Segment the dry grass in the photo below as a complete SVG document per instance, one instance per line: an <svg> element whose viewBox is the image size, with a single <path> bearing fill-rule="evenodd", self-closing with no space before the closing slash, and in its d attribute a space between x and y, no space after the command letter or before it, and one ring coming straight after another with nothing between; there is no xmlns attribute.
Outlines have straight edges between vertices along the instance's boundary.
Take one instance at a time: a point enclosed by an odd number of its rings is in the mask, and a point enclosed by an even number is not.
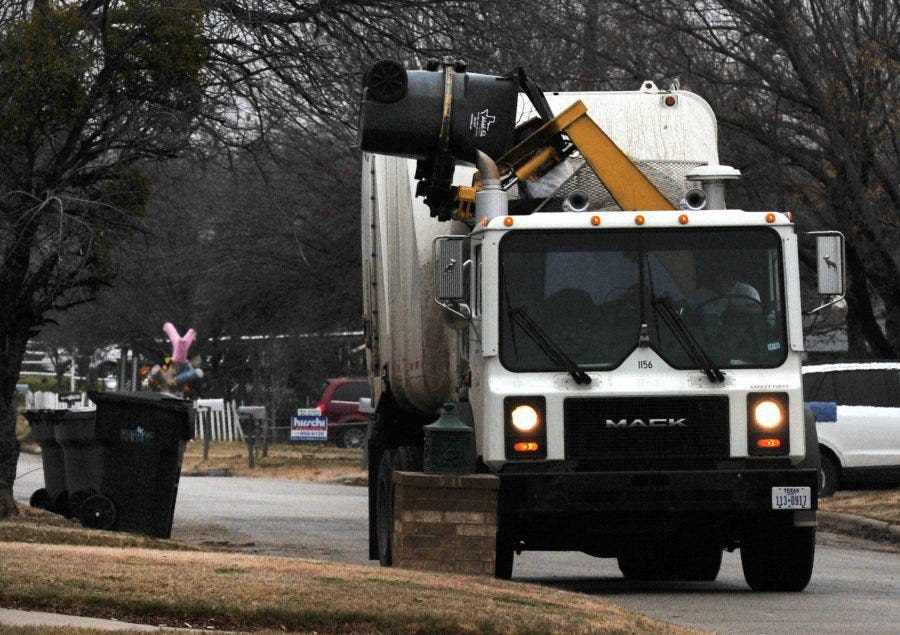
<svg viewBox="0 0 900 635"><path fill-rule="evenodd" d="M340 482L348 484L366 484L367 472L360 466L361 451L320 445L279 443L269 445L268 457L257 456L255 469L249 469L247 445L242 442L211 442L209 461L203 461L203 442L198 438L188 444L185 454L183 474L226 472L231 475L304 480L322 482Z"/></svg>
<svg viewBox="0 0 900 635"><path fill-rule="evenodd" d="M837 492L834 497L819 499L819 508L826 511L846 513L863 516L895 524L900 523L900 490L894 489L885 491L859 491Z"/></svg>
<svg viewBox="0 0 900 635"><path fill-rule="evenodd" d="M86 628L60 627L36 626L8 626L2 625L0 629L4 635L14 634L17 635L109 635L111 631ZM123 630L114 632L127 632L134 633L134 631L127 631ZM174 633L178 631L168 631Z"/></svg>
<svg viewBox="0 0 900 635"><path fill-rule="evenodd" d="M338 565L290 559L216 553L14 543L0 543L0 602L6 606L80 614L161 625L240 630L278 629L332 633L687 633L692 631L661 623L598 598L523 584L460 576L438 576L417 572Z"/></svg>
<svg viewBox="0 0 900 635"><path fill-rule="evenodd" d="M16 542L92 546L134 547L149 549L176 550L190 550L194 548L181 543L138 535L85 529L76 521L25 505L18 505L19 515L0 522L0 542Z"/></svg>

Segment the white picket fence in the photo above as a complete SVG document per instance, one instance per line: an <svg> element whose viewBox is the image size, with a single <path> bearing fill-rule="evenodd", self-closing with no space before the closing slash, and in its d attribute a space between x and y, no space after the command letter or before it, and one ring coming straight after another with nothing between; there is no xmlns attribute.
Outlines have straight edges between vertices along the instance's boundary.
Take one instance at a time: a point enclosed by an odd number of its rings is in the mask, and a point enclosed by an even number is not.
<svg viewBox="0 0 900 635"><path fill-rule="evenodd" d="M49 391L40 391L34 392L28 391L25 396L25 405L26 409L66 409L70 405L59 400L57 393ZM86 393L82 393L80 405L88 405Z"/></svg>
<svg viewBox="0 0 900 635"><path fill-rule="evenodd" d="M204 439L204 421L209 419L210 439L214 441L235 441L244 439L239 421L235 402L220 399L198 399L195 403L197 414L195 428L195 438Z"/></svg>
<svg viewBox="0 0 900 635"><path fill-rule="evenodd" d="M221 399L199 399L194 404L197 414L194 433L195 438L204 439L204 422L209 419L210 439L214 441L238 441L244 438L239 422L235 403ZM64 409L70 407L67 403L60 401L56 393L48 391L29 392L26 395L26 409ZM86 393L82 393L81 405L88 405Z"/></svg>

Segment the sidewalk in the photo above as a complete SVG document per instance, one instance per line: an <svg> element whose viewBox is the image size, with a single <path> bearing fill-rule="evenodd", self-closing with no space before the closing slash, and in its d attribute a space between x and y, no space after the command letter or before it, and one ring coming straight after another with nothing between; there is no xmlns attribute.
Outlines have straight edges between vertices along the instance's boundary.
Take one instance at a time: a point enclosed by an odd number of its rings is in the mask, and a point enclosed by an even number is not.
<svg viewBox="0 0 900 635"><path fill-rule="evenodd" d="M0 608L0 626L35 626L88 628L107 631L159 631L164 629L160 627L116 621L112 620L86 617L65 615L52 613Z"/></svg>

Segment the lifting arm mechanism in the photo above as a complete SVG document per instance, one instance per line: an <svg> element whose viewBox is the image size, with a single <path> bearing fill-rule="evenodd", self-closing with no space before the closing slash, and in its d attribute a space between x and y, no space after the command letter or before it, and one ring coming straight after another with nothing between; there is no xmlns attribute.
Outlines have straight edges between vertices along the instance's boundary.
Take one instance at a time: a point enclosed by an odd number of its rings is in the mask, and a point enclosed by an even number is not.
<svg viewBox="0 0 900 635"><path fill-rule="evenodd" d="M544 125L522 142L510 150L497 161L504 185L516 180L523 181L542 175L557 165L575 150L579 152L622 210L629 211L674 210L673 205L587 114L587 109L583 102L577 101L558 116ZM457 193L458 206L452 215L454 219L472 223L474 219L475 193L482 188L480 175L476 173L472 186L459 186Z"/></svg>

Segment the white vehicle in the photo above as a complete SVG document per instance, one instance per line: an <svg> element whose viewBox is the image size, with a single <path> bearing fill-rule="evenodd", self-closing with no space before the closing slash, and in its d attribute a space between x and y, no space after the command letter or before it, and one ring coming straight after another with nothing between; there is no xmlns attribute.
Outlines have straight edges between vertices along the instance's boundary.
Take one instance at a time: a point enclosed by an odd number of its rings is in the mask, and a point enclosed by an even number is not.
<svg viewBox="0 0 900 635"><path fill-rule="evenodd" d="M877 483L892 485L900 484L900 362L814 364L803 368L804 395L815 416L821 455L820 496L831 496L837 488L850 484Z"/></svg>
<svg viewBox="0 0 900 635"><path fill-rule="evenodd" d="M634 92L543 94L524 78L476 75L446 64L408 73L397 62L381 61L367 71L361 115L363 288L368 370L376 413L369 440L370 557L392 564L393 471L422 469L423 425L433 422L442 403L455 402L460 418L474 429L478 470L500 477L495 575L510 578L515 553L524 550L580 550L599 557L615 557L627 578L715 580L724 550L741 549L745 578L754 590L803 590L809 581L814 557L818 455L813 419L804 415L801 376L802 333L797 238L788 214L725 209L724 182L738 176L737 170L718 164L715 117L708 105L692 92L659 90L650 81ZM820 236L820 293L843 295L841 236ZM541 120L514 128L528 103L516 94L521 86Z"/></svg>

